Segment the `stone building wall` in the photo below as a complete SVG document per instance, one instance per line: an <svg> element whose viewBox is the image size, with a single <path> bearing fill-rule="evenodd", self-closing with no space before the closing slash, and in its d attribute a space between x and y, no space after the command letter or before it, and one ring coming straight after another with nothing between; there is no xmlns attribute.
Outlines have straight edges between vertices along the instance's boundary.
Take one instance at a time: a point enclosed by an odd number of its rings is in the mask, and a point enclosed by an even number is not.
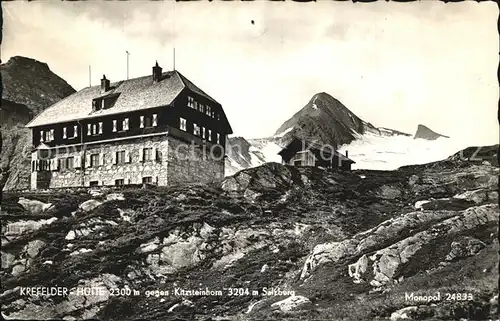
<svg viewBox="0 0 500 321"><path fill-rule="evenodd" d="M115 180L119 179L123 179L125 184L142 184L142 177L152 177L152 182L161 185L167 185L167 163L166 158L168 146L168 140L166 135L163 134L158 136L125 140L126 141L111 142L86 146L85 155L81 160L85 159L85 169L80 169L66 170L60 169L56 171L52 171L52 176L50 184L50 188L81 186L83 181L83 186L89 186L91 182L98 182L98 186L107 185L115 185ZM143 162L140 159L140 150L150 147L156 150L156 160ZM114 154L120 151L128 151L129 161L121 164L114 164ZM82 151L69 149L64 151L56 156L58 158L64 158L72 156L76 158L82 155ZM93 167L89 167L89 157L93 154L99 154L99 165Z"/></svg>
<svg viewBox="0 0 500 321"><path fill-rule="evenodd" d="M59 148L54 159L65 159L69 157L75 157L75 169L64 169L59 167L55 170L50 171L50 188L76 187L81 186L90 186L91 182L97 182L98 186L114 186L117 179L124 179L123 184L141 184L143 177L152 177L152 182L161 186L191 182L204 183L223 179L224 173L224 161L223 154L215 157L210 153L210 146L206 149L202 146L183 142L173 137L162 134L156 136L137 138L120 141L87 145L84 153L79 148ZM129 161L121 164L114 164L114 153L127 150ZM145 148L151 148L156 152L152 161L141 161L141 151ZM99 165L89 167L90 155L98 154ZM76 163L77 157L83 160L80 168Z"/></svg>
<svg viewBox="0 0 500 321"><path fill-rule="evenodd" d="M203 146L184 143L172 137L169 137L168 160L168 170L169 184L180 184L186 182L195 182L204 183L222 180L224 176L224 154L220 155L213 155L210 150L212 146L212 150L222 149L216 145L208 145Z"/></svg>

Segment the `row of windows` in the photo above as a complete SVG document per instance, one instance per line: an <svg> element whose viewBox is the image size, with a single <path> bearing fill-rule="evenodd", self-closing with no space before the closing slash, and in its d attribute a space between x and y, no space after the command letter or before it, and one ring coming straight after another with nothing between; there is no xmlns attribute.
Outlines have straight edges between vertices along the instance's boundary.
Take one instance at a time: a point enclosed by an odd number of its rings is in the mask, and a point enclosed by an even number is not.
<svg viewBox="0 0 500 321"><path fill-rule="evenodd" d="M140 116L140 128L148 128L157 126L157 114L154 114L150 116ZM102 121L94 123L87 124L87 136L94 136L103 134L103 122ZM120 122L117 120L113 120L113 132L124 131L129 130L129 118L125 118ZM40 142L49 142L54 140L54 128L46 131L42 130L40 132ZM73 136L69 137L69 133L68 127L63 127L62 134L63 139L71 138L72 139L78 137L78 129L77 125L74 125L72 135Z"/></svg>
<svg viewBox="0 0 500 321"><path fill-rule="evenodd" d="M215 119L220 120L220 114L216 113L209 105L205 105L197 101L192 97L188 95L188 101L187 106L194 109L200 111L198 112L204 113L208 116Z"/></svg>
<svg viewBox="0 0 500 321"><path fill-rule="evenodd" d="M50 170L71 170L77 168L81 168L83 164L88 168L101 166L105 164L105 155L102 153L89 153L86 157L86 161L82 163L81 158L72 156L63 158L57 158L50 160ZM158 157L156 148L148 147L139 150L139 162L147 162L156 161ZM112 164L123 164L131 162L131 158L128 150L121 151L117 151L112 154ZM37 168L34 163L32 170L39 170L42 168Z"/></svg>
<svg viewBox="0 0 500 321"><path fill-rule="evenodd" d="M212 142L212 130L204 127L203 126L199 126L195 123L193 123L193 135L198 136L211 142ZM180 129L187 132L187 120L183 118L180 118ZM215 142L220 145L220 133L216 133L216 137Z"/></svg>
<svg viewBox="0 0 500 321"><path fill-rule="evenodd" d="M130 179L115 179L114 184L116 186L121 186L129 184L133 184L132 183ZM142 184L156 184L157 182L157 177L155 177L155 182L153 182L153 177L151 176L144 176L146 177L142 177L141 182L142 180ZM99 181L90 181L89 184L90 187L93 187L100 186Z"/></svg>

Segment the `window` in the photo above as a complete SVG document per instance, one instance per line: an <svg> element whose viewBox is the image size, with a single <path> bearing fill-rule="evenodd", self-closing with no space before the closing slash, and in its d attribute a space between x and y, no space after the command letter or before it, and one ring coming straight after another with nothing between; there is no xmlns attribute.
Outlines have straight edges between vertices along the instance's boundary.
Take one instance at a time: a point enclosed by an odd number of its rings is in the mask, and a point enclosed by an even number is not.
<svg viewBox="0 0 500 321"><path fill-rule="evenodd" d="M92 128L91 124L87 124L87 135L90 136L91 134L91 126Z"/></svg>
<svg viewBox="0 0 500 321"><path fill-rule="evenodd" d="M43 130L41 130L40 133L40 142L44 142L44 134L45 134Z"/></svg>
<svg viewBox="0 0 500 321"><path fill-rule="evenodd" d="M46 132L46 140L47 142L55 140L54 139L54 129L50 129L50 130Z"/></svg>
<svg viewBox="0 0 500 321"><path fill-rule="evenodd" d="M155 127L157 126L157 114L153 114L152 117L152 126Z"/></svg>
<svg viewBox="0 0 500 321"><path fill-rule="evenodd" d="M98 133L97 124L93 124L92 127L92 135L96 135Z"/></svg>
<svg viewBox="0 0 500 321"><path fill-rule="evenodd" d="M145 123L145 127L147 128L152 127L152 116L150 117L145 117L144 121Z"/></svg>
<svg viewBox="0 0 500 321"><path fill-rule="evenodd" d="M63 138L66 139L67 137L67 127L63 127Z"/></svg>
<svg viewBox="0 0 500 321"><path fill-rule="evenodd" d="M103 122L99 122L98 125L98 134L102 134L103 132Z"/></svg>
<svg viewBox="0 0 500 321"><path fill-rule="evenodd" d="M212 133L211 129L208 129L208 140L211 141L212 139Z"/></svg>
<svg viewBox="0 0 500 321"><path fill-rule="evenodd" d="M204 111L204 105L200 103L198 107L199 107L198 110L203 113Z"/></svg>
<svg viewBox="0 0 500 321"><path fill-rule="evenodd" d="M66 168L66 159L62 158L60 159L58 159L58 164L59 162L58 166L61 171L65 170Z"/></svg>
<svg viewBox="0 0 500 321"><path fill-rule="evenodd" d="M143 177L142 179L142 183L145 184L151 184L152 182L152 177Z"/></svg>
<svg viewBox="0 0 500 321"><path fill-rule="evenodd" d="M115 180L115 184L116 186L120 186L124 185L124 179L117 179Z"/></svg>
<svg viewBox="0 0 500 321"><path fill-rule="evenodd" d="M202 138L205 139L205 128L203 127L201 127L201 130Z"/></svg>
<svg viewBox="0 0 500 321"><path fill-rule="evenodd" d="M95 187L99 185L99 182L97 181L90 181L89 184L90 187Z"/></svg>
<svg viewBox="0 0 500 321"><path fill-rule="evenodd" d="M129 130L129 118L125 118L123 121L123 129L124 131Z"/></svg>
<svg viewBox="0 0 500 321"><path fill-rule="evenodd" d="M188 107L193 108L195 108L194 102L194 98L189 96L188 97L188 104L187 102Z"/></svg>
<svg viewBox="0 0 500 321"><path fill-rule="evenodd" d="M143 160L146 161L152 161L153 159L153 149L151 148L144 148L143 151Z"/></svg>
<svg viewBox="0 0 500 321"><path fill-rule="evenodd" d="M92 102L92 109L93 111L97 111L100 110L102 105L101 106L101 101L97 99L94 99Z"/></svg>
<svg viewBox="0 0 500 321"><path fill-rule="evenodd" d="M216 139L217 144L220 144L220 135L218 132L216 135L217 138Z"/></svg>
<svg viewBox="0 0 500 321"><path fill-rule="evenodd" d="M186 119L182 118L180 118L180 129L184 131L186 131Z"/></svg>
<svg viewBox="0 0 500 321"><path fill-rule="evenodd" d="M116 132L117 130L117 120L113 120L113 132Z"/></svg>
<svg viewBox="0 0 500 321"><path fill-rule="evenodd" d="M200 127L198 125L194 124L193 125L193 134L199 136L200 134Z"/></svg>
<svg viewBox="0 0 500 321"><path fill-rule="evenodd" d="M94 154L90 155L90 167L95 167L99 166L99 154Z"/></svg>
<svg viewBox="0 0 500 321"><path fill-rule="evenodd" d="M207 104L206 109L206 114L209 116L211 116L211 106L208 106Z"/></svg>
<svg viewBox="0 0 500 321"><path fill-rule="evenodd" d="M75 168L74 163L74 157L70 157L66 158L66 168L69 169L73 169Z"/></svg>
<svg viewBox="0 0 500 321"><path fill-rule="evenodd" d="M300 159L296 160L294 160L293 165L297 166L301 166L302 164L302 160Z"/></svg>
<svg viewBox="0 0 500 321"><path fill-rule="evenodd" d="M116 101L117 101L118 95L111 97L107 97L102 100L102 107L103 109L107 109L113 107Z"/></svg>
<svg viewBox="0 0 500 321"><path fill-rule="evenodd" d="M195 101L194 102L193 108L196 110L198 109L198 103L199 102Z"/></svg>
<svg viewBox="0 0 500 321"><path fill-rule="evenodd" d="M125 151L118 151L120 152L116 152L116 162L117 164L121 164L125 163Z"/></svg>
<svg viewBox="0 0 500 321"><path fill-rule="evenodd" d="M145 124L145 118L144 116L140 116L140 128L144 128Z"/></svg>
<svg viewBox="0 0 500 321"><path fill-rule="evenodd" d="M78 136L78 127L79 126L75 125L73 127L73 138L79 137Z"/></svg>

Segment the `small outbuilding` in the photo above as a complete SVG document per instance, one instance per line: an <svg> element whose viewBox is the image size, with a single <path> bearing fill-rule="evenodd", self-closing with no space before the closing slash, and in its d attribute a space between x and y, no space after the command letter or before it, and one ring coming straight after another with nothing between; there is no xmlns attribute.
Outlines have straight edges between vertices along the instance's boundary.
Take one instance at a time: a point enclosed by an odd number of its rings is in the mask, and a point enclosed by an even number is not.
<svg viewBox="0 0 500 321"><path fill-rule="evenodd" d="M331 168L337 168L350 171L351 169L351 165L356 162L348 158L348 154L344 155L339 152L334 148L331 145L308 141L299 138L295 138L287 144L278 154L282 157L282 164L298 166L307 166Z"/></svg>

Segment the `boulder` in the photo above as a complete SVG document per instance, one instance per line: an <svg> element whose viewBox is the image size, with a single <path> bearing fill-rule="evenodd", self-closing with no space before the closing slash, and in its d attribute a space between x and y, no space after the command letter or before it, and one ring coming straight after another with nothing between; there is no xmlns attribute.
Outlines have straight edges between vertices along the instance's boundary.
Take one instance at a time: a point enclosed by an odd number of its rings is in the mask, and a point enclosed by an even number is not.
<svg viewBox="0 0 500 321"><path fill-rule="evenodd" d="M271 305L271 307L275 307L279 308L282 312L288 312L295 311L308 307L312 304L310 300L307 298L303 296L297 296L293 295L283 300L276 302Z"/></svg>
<svg viewBox="0 0 500 321"><path fill-rule="evenodd" d="M412 316L413 312L414 312L419 308L416 306L410 306L398 310L392 313L390 317L390 320L393 321L404 320L413 319Z"/></svg>
<svg viewBox="0 0 500 321"><path fill-rule="evenodd" d="M448 261L451 261L475 255L481 251L486 245L485 243L477 239L472 237L465 236L458 239L460 240L453 241L450 246L450 251L445 259Z"/></svg>
<svg viewBox="0 0 500 321"><path fill-rule="evenodd" d="M22 197L20 197L18 203L19 204L26 210L35 215L40 214L46 211L50 208L52 207L52 203L44 203L40 201L36 200L32 200Z"/></svg>
<svg viewBox="0 0 500 321"><path fill-rule="evenodd" d="M384 185L379 188L377 192L376 192L379 197L386 199L394 199L398 198L402 196L402 192L399 188L392 186L388 185Z"/></svg>
<svg viewBox="0 0 500 321"><path fill-rule="evenodd" d="M36 220L23 220L7 224L4 235L7 236L15 236L31 232L40 229L42 226L51 224L56 221L57 221L57 217L53 217L49 219L43 219L35 221Z"/></svg>
<svg viewBox="0 0 500 321"><path fill-rule="evenodd" d="M354 283L359 283L363 282L362 275L367 272L369 264L369 260L366 254L364 254L357 262L348 266L348 273L350 277L354 278Z"/></svg>
<svg viewBox="0 0 500 321"><path fill-rule="evenodd" d="M102 202L95 200L88 200L79 205L79 207L82 211L87 212L91 211L102 204Z"/></svg>
<svg viewBox="0 0 500 321"><path fill-rule="evenodd" d="M31 241L26 245L25 246L24 250L28 255L28 256L32 258L38 255L40 251L46 244L46 243L40 240L33 240L35 241Z"/></svg>
<svg viewBox="0 0 500 321"><path fill-rule="evenodd" d="M4 269L9 269L13 264L15 260L15 256L13 254L1 251L1 268Z"/></svg>
<svg viewBox="0 0 500 321"><path fill-rule="evenodd" d="M111 193L107 195L106 196L106 201L123 200L125 200L124 195L121 193Z"/></svg>

